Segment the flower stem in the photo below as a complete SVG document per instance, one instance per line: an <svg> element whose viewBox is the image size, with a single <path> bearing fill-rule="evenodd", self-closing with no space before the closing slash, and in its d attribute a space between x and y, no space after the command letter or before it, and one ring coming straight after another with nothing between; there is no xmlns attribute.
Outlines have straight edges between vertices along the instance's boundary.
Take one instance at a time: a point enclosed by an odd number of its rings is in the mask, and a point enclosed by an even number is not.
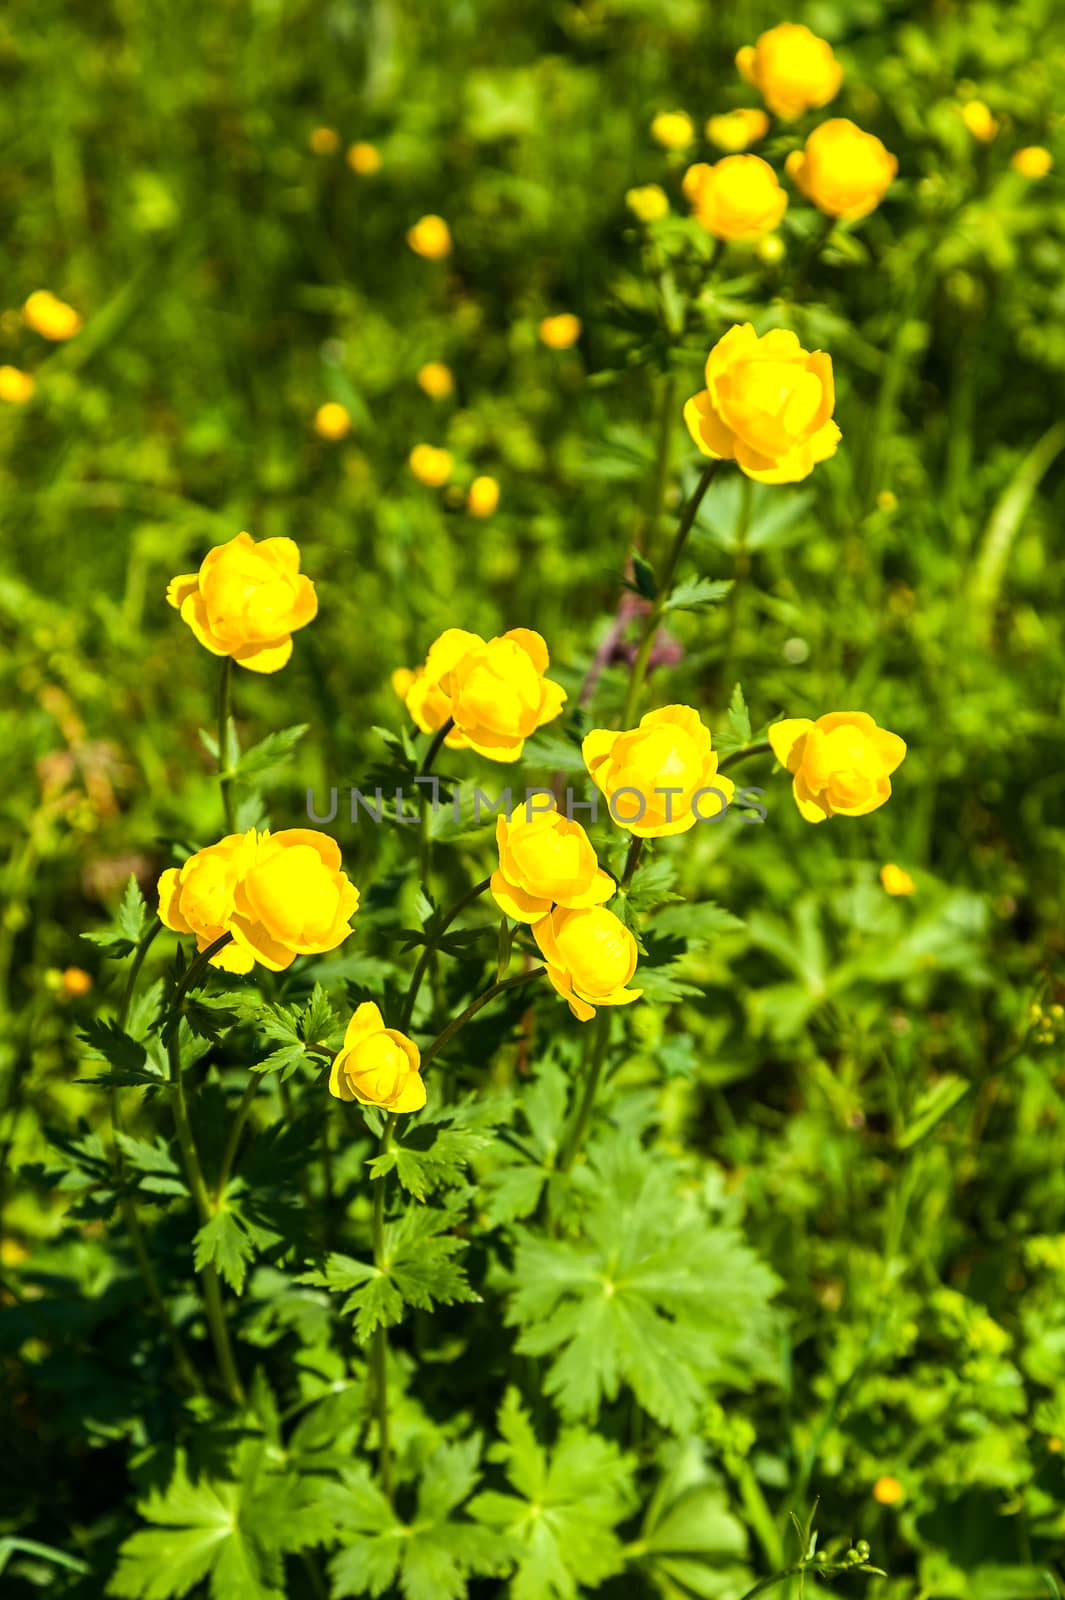
<svg viewBox="0 0 1065 1600"><path fill-rule="evenodd" d="M233 800L230 787L233 776L229 764L229 727L231 719L232 656L225 656L222 661L218 699L217 734L217 757L219 781L227 834L235 833L235 826Z"/></svg>
<svg viewBox="0 0 1065 1600"><path fill-rule="evenodd" d="M213 1208L216 1212L221 1205L231 1174L244 1128L259 1087L259 1078L252 1074L246 1087L231 1124L221 1162L213 1199Z"/></svg>
<svg viewBox="0 0 1065 1600"><path fill-rule="evenodd" d="M454 728L454 720L449 718L434 735L426 753L419 776L429 776L437 756L447 737Z"/></svg>
<svg viewBox="0 0 1065 1600"><path fill-rule="evenodd" d="M387 1378L388 1344L387 1333L383 1324L378 1324L372 1336L371 1361L378 1436L379 1467L382 1491L391 1506L393 1498ZM375 1182L372 1217L372 1240L374 1264L378 1271L387 1275L384 1242L385 1201L387 1176L383 1174ZM389 1115L380 1142L379 1155L384 1155L391 1146L395 1125L395 1115Z"/></svg>
<svg viewBox="0 0 1065 1600"><path fill-rule="evenodd" d="M751 757L760 755L773 753L771 744L767 740L735 751L724 757L718 764L718 771L723 772L730 768Z"/></svg>
<svg viewBox="0 0 1065 1600"><path fill-rule="evenodd" d="M601 1006L597 1014L584 1078L583 1093L576 1119L563 1145L556 1168L561 1173L569 1172L583 1144L592 1116L604 1066L610 1031L610 1013L608 1008Z"/></svg>
<svg viewBox="0 0 1065 1600"><path fill-rule="evenodd" d="M680 375L675 372L666 372L663 380L654 476L652 483L644 544L646 559L653 564L659 526L662 519L672 462L672 449L678 410Z"/></svg>
<svg viewBox="0 0 1065 1600"><path fill-rule="evenodd" d="M539 976L545 969L541 966L536 966L532 970L520 973L492 984L475 999L458 1017L454 1019L422 1053L421 1066L423 1073L431 1062L452 1040L465 1025L481 1010L500 994L529 982Z"/></svg>
<svg viewBox="0 0 1065 1600"><path fill-rule="evenodd" d="M641 856L644 843L643 838L634 835L631 839L618 892L624 893L629 887L637 869Z"/></svg>
<svg viewBox="0 0 1065 1600"><path fill-rule="evenodd" d="M410 1024L422 979L443 934L462 911L490 887L491 878L485 878L468 890L449 910L434 937L426 942L413 972L406 996L399 1026L402 1031L406 1031Z"/></svg>

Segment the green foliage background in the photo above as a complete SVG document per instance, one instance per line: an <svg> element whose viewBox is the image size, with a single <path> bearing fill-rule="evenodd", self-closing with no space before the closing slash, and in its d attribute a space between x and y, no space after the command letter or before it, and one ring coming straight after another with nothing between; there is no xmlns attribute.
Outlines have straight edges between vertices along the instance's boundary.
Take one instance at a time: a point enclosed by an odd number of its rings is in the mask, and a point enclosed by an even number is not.
<svg viewBox="0 0 1065 1600"><path fill-rule="evenodd" d="M36 374L34 402L0 408L1 872L0 1582L5 1597L256 1600L402 1592L407 1600L737 1597L802 1554L791 1518L835 1554L865 1538L885 1576L845 1575L832 1590L883 1600L1023 1600L1065 1588L1064 1031L1031 1018L1062 999L1063 751L1065 221L1061 127L1065 32L1059 4L813 3L789 11L832 40L847 72L837 104L900 156L900 176L882 208L798 276L821 219L793 196L778 268L735 248L716 272L677 266L694 292L683 335L668 348L627 187L663 182L678 214L655 235L668 256L695 250L673 158L649 139L652 114L684 105L695 118L755 101L730 64L736 48L785 15L765 3L258 0L248 6L34 0L0 19L0 359ZM648 997L619 1021L591 1142L569 1178L554 1171L585 1035L544 987L530 1035L525 989L476 1020L433 1072L430 1102L389 1172L390 1277L368 1267L374 1119L330 1100L311 1043L334 1040L358 999L396 1003L430 919L407 829L333 824L364 905L343 949L195 1008L184 1042L204 1160L214 1173L252 1063L262 1075L223 1210L198 1234L164 1110L157 1024L175 941L154 945L124 1041L109 1031L124 973L78 935L110 923L132 872L150 900L161 868L221 833L215 770L198 731L213 725L214 665L163 602L167 579L240 530L296 537L322 606L281 677L237 676L237 726L245 747L290 724L310 731L243 774L244 820L301 825L307 788L366 786L407 758L379 732L406 723L389 681L446 627L543 632L572 709L531 746L521 781L578 770L576 695L614 614L631 545L645 536L664 369L692 393L710 342L746 316L833 353L841 452L799 488L711 488L684 578L745 579L724 604L669 612L684 657L651 676L653 702L691 702L727 743L732 686L741 678L752 723L860 706L908 740L892 803L869 818L810 829L767 764L743 774L767 788L767 824L700 829L657 848L634 883ZM444 953L413 1030L427 1040L495 972L496 928L486 908ZM133 1196L205 1393L184 1392L119 1223L116 1183ZM221 1270L249 1399L239 1417L215 1388L193 1265ZM397 1496L390 1506L376 1472L365 1338L388 1324ZM491 827L439 832L432 895L444 907L494 864ZM42 285L79 307L87 325L70 345L49 346L22 326L17 307ZM449 218L456 248L447 264L418 260L403 235L428 210ZM456 493L423 489L406 465L419 440L454 452ZM130 1108L121 1179L111 1149L105 1076L119 1074ZM1057 169L1037 184L1009 170L1009 151L1034 142L1054 150ZM574 352L545 350L536 326L558 309L584 320ZM460 491L481 471L503 486L496 517L472 520ZM974 145L957 110L976 94L1001 121L994 144ZM453 367L456 397L435 403L413 381L430 358ZM677 418L668 505L676 509L696 467ZM327 444L311 425L326 398L350 409L352 435ZM611 667L587 716L617 720L625 672ZM356 138L380 147L380 174L356 178L342 152ZM441 770L498 792L500 771L448 755ZM889 900L877 876L889 860L914 873L915 896ZM91 969L93 993L67 1001L52 974L73 964ZM600 857L619 872L625 838L600 827ZM779 166L797 136L777 127L762 150ZM340 131L336 155L310 153L316 125ZM902 1488L890 1507L871 1492L888 1475Z"/></svg>

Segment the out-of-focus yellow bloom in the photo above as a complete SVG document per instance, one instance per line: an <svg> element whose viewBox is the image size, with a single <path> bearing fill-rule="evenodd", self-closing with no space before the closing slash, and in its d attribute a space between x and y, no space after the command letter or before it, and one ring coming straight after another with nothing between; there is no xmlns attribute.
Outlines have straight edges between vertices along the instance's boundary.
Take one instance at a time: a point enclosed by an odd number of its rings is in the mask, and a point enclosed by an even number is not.
<svg viewBox="0 0 1065 1600"><path fill-rule="evenodd" d="M449 451L421 442L412 449L408 458L411 470L418 479L428 487L439 488L447 483L451 474L453 462Z"/></svg>
<svg viewBox="0 0 1065 1600"><path fill-rule="evenodd" d="M314 427L319 436L330 441L338 441L347 436L351 429L351 419L347 408L338 402L326 402L315 412Z"/></svg>
<svg viewBox="0 0 1065 1600"><path fill-rule="evenodd" d="M64 994L72 998L80 998L90 993L94 985L92 976L86 970L72 966L63 970L61 977L62 987Z"/></svg>
<svg viewBox="0 0 1065 1600"><path fill-rule="evenodd" d="M454 380L450 368L440 361L429 361L419 369L416 380L418 385L427 396L433 399L442 399L450 397L454 391Z"/></svg>
<svg viewBox="0 0 1065 1600"><path fill-rule="evenodd" d="M728 154L740 153L748 149L750 145L764 138L770 127L769 118L763 110L755 108L740 108L728 112L712 116L706 121L705 130L707 139L719 149Z"/></svg>
<svg viewBox="0 0 1065 1600"><path fill-rule="evenodd" d="M615 822L640 838L669 836L685 832L701 820L710 821L727 807L734 794L734 782L718 772L718 758L711 745L711 734L692 707L673 704L644 714L637 729L621 732L593 728L582 741L582 753L592 779L607 798Z"/></svg>
<svg viewBox="0 0 1065 1600"><path fill-rule="evenodd" d="M881 1505L890 1506L898 1504L903 1497L904 1492L901 1484L897 1478L889 1475L885 1475L877 1479L873 1487L873 1497Z"/></svg>
<svg viewBox="0 0 1065 1600"><path fill-rule="evenodd" d="M714 237L729 240L754 238L771 231L778 225L787 207L788 197L772 167L760 157L753 155L726 156L715 164L699 163L688 169L682 181L682 188L702 226Z"/></svg>
<svg viewBox="0 0 1065 1600"><path fill-rule="evenodd" d="M339 135L335 129L325 126L321 126L313 129L309 137L309 146L314 155L325 156L335 153L339 149L340 143Z"/></svg>
<svg viewBox="0 0 1065 1600"><path fill-rule="evenodd" d="M834 98L842 82L842 69L829 44L804 25L784 22L763 33L754 45L741 48L735 59L742 77L760 91L771 112L784 119L793 120L807 110L823 106Z"/></svg>
<svg viewBox="0 0 1065 1600"><path fill-rule="evenodd" d="M768 737L775 756L793 776L793 794L800 813L808 822L819 823L834 815L861 816L878 809L892 795L890 777L906 756L906 745L898 735L878 727L874 719L865 712L837 712L823 715L814 722L806 718L788 719L770 726Z"/></svg>
<svg viewBox="0 0 1065 1600"><path fill-rule="evenodd" d="M755 248L755 253L764 264L774 266L780 263L784 258L786 251L784 243L779 234L773 233L760 238Z"/></svg>
<svg viewBox="0 0 1065 1600"><path fill-rule="evenodd" d="M454 748L470 747L490 759L508 763L520 759L525 739L559 714L566 697L565 689L545 676L550 661L546 645L539 633L519 628L487 641L478 635L461 629L447 629L433 644L423 667L417 670L406 690L405 701L409 712L423 732L435 732L451 718L456 723L445 741Z"/></svg>
<svg viewBox="0 0 1065 1600"><path fill-rule="evenodd" d="M557 350L565 350L571 348L580 337L582 330L582 320L572 313L561 313L544 318L539 325L540 340L548 347Z"/></svg>
<svg viewBox="0 0 1065 1600"><path fill-rule="evenodd" d="M300 550L293 540L278 536L257 543L248 532L241 532L233 540L208 552L197 573L175 577L168 586L167 598L203 646L217 656L231 656L238 665L259 673L273 673L285 666L292 654L292 633L307 625L318 613L314 583L300 572Z"/></svg>
<svg viewBox="0 0 1065 1600"><path fill-rule="evenodd" d="M32 375L10 365L2 365L0 369L0 401L11 404L24 404L31 400L36 390L36 382Z"/></svg>
<svg viewBox="0 0 1065 1600"><path fill-rule="evenodd" d="M1010 157L1010 164L1013 169L1028 179L1039 179L1045 177L1053 167L1053 157L1046 148L1038 146L1028 146L1018 150Z"/></svg>
<svg viewBox="0 0 1065 1600"><path fill-rule="evenodd" d="M380 152L374 144L366 141L356 141L349 146L346 155L347 164L353 172L359 176L366 177L374 176L382 167L382 158Z"/></svg>
<svg viewBox="0 0 1065 1600"><path fill-rule="evenodd" d="M496 833L500 867L491 876L491 893L505 915L519 922L534 923L547 914L555 903L569 910L600 905L611 899L617 889L614 880L598 866L597 856L583 827L554 809L533 811L530 802L516 810L510 819L498 817Z"/></svg>
<svg viewBox="0 0 1065 1600"><path fill-rule="evenodd" d="M653 118L650 131L655 141L665 148L671 150L682 150L691 145L695 137L695 129L691 117L684 111L660 112Z"/></svg>
<svg viewBox="0 0 1065 1600"><path fill-rule="evenodd" d="M442 259L450 255L452 248L452 238L447 222L440 216L433 214L426 214L409 229L406 236L408 243L413 251L426 259L435 260Z"/></svg>
<svg viewBox="0 0 1065 1600"><path fill-rule="evenodd" d="M883 866L880 871L880 880L883 888L890 896L908 896L914 894L916 886L912 877L909 873L895 864L889 863Z"/></svg>
<svg viewBox="0 0 1065 1600"><path fill-rule="evenodd" d="M377 1106L392 1112L414 1112L426 1103L426 1092L420 1069L421 1057L417 1044L400 1031L387 1028L377 1004L365 1002L356 1009L347 1027L343 1047L334 1059L329 1080L330 1093L342 1100Z"/></svg>
<svg viewBox="0 0 1065 1600"><path fill-rule="evenodd" d="M751 323L734 326L711 350L706 365L707 388L687 401L683 413L693 440L703 454L716 459L734 459L747 476L766 483L799 482L811 473L815 464L835 454L841 434L833 419L834 391L831 357L824 352L806 352L790 330L774 330L758 338Z"/></svg>
<svg viewBox="0 0 1065 1600"><path fill-rule="evenodd" d="M848 119L836 118L823 123L810 134L803 151L791 151L786 162L786 170L806 197L828 215L850 221L857 220L869 214L878 206L897 173L898 161L875 135L864 132Z"/></svg>
<svg viewBox="0 0 1065 1600"><path fill-rule="evenodd" d="M64 342L75 336L82 328L82 318L75 309L45 289L31 293L24 304L22 314L25 324L44 337L54 342Z"/></svg>
<svg viewBox="0 0 1065 1600"><path fill-rule="evenodd" d="M670 205L668 197L663 189L656 183L631 188L626 192L625 199L627 208L639 221L649 224L661 219L670 213Z"/></svg>
<svg viewBox="0 0 1065 1600"><path fill-rule="evenodd" d="M574 1016L581 1021L590 1021L599 1005L625 1005L639 999L643 991L627 988L637 966L637 949L634 937L617 916L602 906L569 910L559 907L533 924L533 936L546 961L547 976L558 993L566 999Z"/></svg>
<svg viewBox="0 0 1065 1600"><path fill-rule="evenodd" d="M992 142L997 132L997 121L988 106L980 100L971 100L961 105L961 115L967 129L974 139L984 143Z"/></svg>
<svg viewBox="0 0 1065 1600"><path fill-rule="evenodd" d="M470 515L479 518L487 518L493 515L498 506L500 495L500 486L492 476L482 475L474 479L470 487L467 498L467 509Z"/></svg>
<svg viewBox="0 0 1065 1600"><path fill-rule="evenodd" d="M9 1268L14 1268L18 1266L29 1257L29 1251L18 1241L10 1237L5 1236L0 1242L0 1265Z"/></svg>
<svg viewBox="0 0 1065 1600"><path fill-rule="evenodd" d="M897 509L898 505L898 499L893 491L885 489L878 492L877 497L877 506L879 510L886 513L890 513Z"/></svg>

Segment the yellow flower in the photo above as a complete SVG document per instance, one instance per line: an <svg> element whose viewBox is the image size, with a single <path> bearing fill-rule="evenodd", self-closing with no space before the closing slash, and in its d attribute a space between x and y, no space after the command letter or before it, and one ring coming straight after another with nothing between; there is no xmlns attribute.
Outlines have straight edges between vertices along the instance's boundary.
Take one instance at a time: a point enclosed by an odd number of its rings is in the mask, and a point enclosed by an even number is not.
<svg viewBox="0 0 1065 1600"><path fill-rule="evenodd" d="M901 1484L897 1478L888 1475L878 1478L873 1487L873 1497L881 1505L889 1506L897 1504L903 1497L904 1492Z"/></svg>
<svg viewBox="0 0 1065 1600"><path fill-rule="evenodd" d="M582 825L561 815L555 808L534 811L527 805L519 807L510 818L499 816L496 831L500 867L491 877L491 893L505 915L522 923L535 923L550 911L554 903L568 910L597 906L611 899L617 889L614 880L599 867L595 851Z"/></svg>
<svg viewBox="0 0 1065 1600"><path fill-rule="evenodd" d="M340 143L339 135L335 129L325 126L321 126L313 129L309 137L309 147L315 155L324 156L332 154L338 150Z"/></svg>
<svg viewBox="0 0 1065 1600"><path fill-rule="evenodd" d="M444 363L437 361L429 361L418 370L416 381L423 392L432 399L447 399L454 391L454 380L450 369Z"/></svg>
<svg viewBox="0 0 1065 1600"><path fill-rule="evenodd" d="M316 410L314 422L315 431L324 439L337 442L342 439L351 431L351 419L348 410L339 402L326 402Z"/></svg>
<svg viewBox="0 0 1065 1600"><path fill-rule="evenodd" d="M787 719L769 727L769 741L778 760L793 776L793 794L800 813L810 823L819 823L836 814L860 817L881 807L891 795L890 777L906 756L906 745L898 735L878 727L874 719L864 712L837 712L823 715L814 722L807 718Z"/></svg>
<svg viewBox="0 0 1065 1600"><path fill-rule="evenodd" d="M773 169L760 157L753 155L733 155L725 157L715 164L699 163L688 169L682 182L682 188L702 226L715 237L728 240L755 238L773 230L779 223L787 206L788 198Z"/></svg>
<svg viewBox="0 0 1065 1600"><path fill-rule="evenodd" d="M631 188L626 192L625 201L628 208L640 221L648 224L661 219L670 213L670 205L668 197L663 189L656 183Z"/></svg>
<svg viewBox="0 0 1065 1600"><path fill-rule="evenodd" d="M450 478L453 463L451 453L444 449L421 443L412 449L408 458L410 467L415 476L426 486L436 488L444 486Z"/></svg>
<svg viewBox="0 0 1065 1600"><path fill-rule="evenodd" d="M33 376L10 365L2 365L0 369L0 401L11 404L23 404L32 399L36 389L36 382Z"/></svg>
<svg viewBox="0 0 1065 1600"><path fill-rule="evenodd" d="M659 112L653 119L651 125L651 134L655 141L665 148L671 150L681 150L691 145L695 136L695 129L691 118L685 111Z"/></svg>
<svg viewBox="0 0 1065 1600"><path fill-rule="evenodd" d="M782 119L793 120L807 110L825 105L835 97L842 81L842 70L829 44L804 25L784 22L763 33L754 46L745 46L737 53L736 63L742 76L760 91L769 109Z"/></svg>
<svg viewBox="0 0 1065 1600"><path fill-rule="evenodd" d="M550 663L547 647L540 634L519 627L486 642L473 635L474 647L463 651L440 679L440 688L449 698L456 729L464 734L470 746L481 755L504 763L519 760L525 741L535 730L559 715L566 697L565 689L545 676ZM442 639L462 631L449 629Z"/></svg>
<svg viewBox="0 0 1065 1600"><path fill-rule="evenodd" d="M56 342L63 342L75 336L81 330L82 320L78 312L48 291L40 290L30 294L23 307L22 316L26 325L47 339Z"/></svg>
<svg viewBox="0 0 1065 1600"><path fill-rule="evenodd" d="M473 517L486 518L494 514L499 503L500 489L498 482L490 476L484 475L476 477L470 487L467 498L467 510Z"/></svg>
<svg viewBox="0 0 1065 1600"><path fill-rule="evenodd" d="M452 252L452 240L447 222L438 215L429 214L424 216L409 229L406 236L411 249L420 256L432 260L444 259Z"/></svg>
<svg viewBox="0 0 1065 1600"><path fill-rule="evenodd" d="M878 206L897 173L898 162L877 137L863 131L848 119L836 118L823 123L810 134L803 151L791 151L786 162L786 170L806 197L828 215L850 221L857 220L869 214Z"/></svg>
<svg viewBox="0 0 1065 1600"><path fill-rule="evenodd" d="M420 730L428 734L436 733L452 716L451 697L441 689L441 680L465 649L471 649L482 642L480 636L457 629L446 630L433 645L423 666L416 669L402 668L392 674L392 686ZM448 747L456 749L468 748L468 742L459 729L453 727L444 740Z"/></svg>
<svg viewBox="0 0 1065 1600"><path fill-rule="evenodd" d="M1023 176L1030 179L1039 179L1046 176L1053 167L1053 159L1051 153L1042 146L1029 146L1017 150L1010 158L1010 166Z"/></svg>
<svg viewBox="0 0 1065 1600"><path fill-rule="evenodd" d="M312 621L318 611L314 583L300 572L300 547L291 539L276 536L258 543L245 531L232 540L209 551L197 573L173 578L167 590L167 601L178 610L201 644L216 656L231 656L238 665L260 673L273 673L285 666L292 653L292 633Z"/></svg>
<svg viewBox="0 0 1065 1600"><path fill-rule="evenodd" d="M178 933L195 935L198 951L202 952L231 929L237 884L253 855L255 835L254 830L248 835L233 834L191 855L181 868L164 871L158 882L159 916L164 926ZM254 966L254 955L246 948L232 942L212 957L211 965L231 972L246 973Z"/></svg>
<svg viewBox="0 0 1065 1600"><path fill-rule="evenodd" d="M710 821L724 810L734 795L734 782L718 772L718 758L711 746L711 734L692 707L674 704L644 714L637 729L621 732L593 728L583 740L582 753L592 779L607 798L615 821L640 838L669 836L687 831L699 821Z"/></svg>
<svg viewBox="0 0 1065 1600"><path fill-rule="evenodd" d="M971 100L961 105L961 115L967 129L974 139L984 143L992 142L997 132L996 120L986 103L979 100Z"/></svg>
<svg viewBox="0 0 1065 1600"><path fill-rule="evenodd" d="M92 976L86 971L78 967L70 966L62 972L61 978L63 993L72 998L80 998L90 993L94 985Z"/></svg>
<svg viewBox="0 0 1065 1600"><path fill-rule="evenodd" d="M342 1049L334 1059L329 1080L330 1093L340 1099L380 1107L391 1112L413 1112L426 1104L426 1092L420 1069L420 1052L415 1042L398 1030L386 1028L379 1008L373 1002L365 1002L357 1008L348 1025Z"/></svg>
<svg viewBox="0 0 1065 1600"><path fill-rule="evenodd" d="M884 864L880 871L880 881L885 891L891 896L905 896L912 895L915 891L915 884L912 877L908 872L894 864Z"/></svg>
<svg viewBox="0 0 1065 1600"><path fill-rule="evenodd" d="M769 234L762 237L755 248L755 253L764 264L774 266L783 260L786 252L784 243L779 234Z"/></svg>
<svg viewBox="0 0 1065 1600"><path fill-rule="evenodd" d="M540 340L549 348L557 350L565 350L572 347L580 337L582 330L582 321L573 313L561 313L542 319L539 328Z"/></svg>
<svg viewBox="0 0 1065 1600"><path fill-rule="evenodd" d="M694 442L703 454L716 459L734 459L748 477L767 483L795 483L810 475L815 464L835 454L841 434L832 418L834 393L831 357L823 352L805 352L794 332L776 329L758 338L751 323L734 326L711 350L705 367L707 388L687 401L683 414Z"/></svg>
<svg viewBox="0 0 1065 1600"><path fill-rule="evenodd" d="M742 108L713 116L708 119L705 128L706 137L715 146L728 154L740 153L748 149L750 145L764 138L770 126L768 115L760 109Z"/></svg>
<svg viewBox="0 0 1065 1600"><path fill-rule="evenodd" d="M644 991L626 988L637 966L637 949L634 937L617 916L602 906L574 909L558 907L533 925L533 936L544 957L549 982L568 1003L574 1016L581 1021L591 1020L598 1005L624 1005L636 1001Z"/></svg>
<svg viewBox="0 0 1065 1600"><path fill-rule="evenodd" d="M368 141L357 141L350 145L346 154L347 163L351 170L359 176L367 177L375 175L382 167L382 157L377 147Z"/></svg>

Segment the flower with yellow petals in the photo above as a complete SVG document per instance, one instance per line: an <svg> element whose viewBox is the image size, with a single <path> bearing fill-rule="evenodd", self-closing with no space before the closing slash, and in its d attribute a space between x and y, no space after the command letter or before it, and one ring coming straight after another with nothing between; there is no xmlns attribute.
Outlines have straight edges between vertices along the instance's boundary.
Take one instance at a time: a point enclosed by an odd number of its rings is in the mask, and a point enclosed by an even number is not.
<svg viewBox="0 0 1065 1600"><path fill-rule="evenodd" d="M691 145L695 137L695 129L691 117L684 111L660 112L653 118L650 131L654 140L663 147L669 150L682 150Z"/></svg>
<svg viewBox="0 0 1065 1600"><path fill-rule="evenodd" d="M743 153L754 143L763 139L769 130L770 120L765 112L756 108L741 108L713 116L706 121L705 130L707 139L719 149L728 154Z"/></svg>
<svg viewBox="0 0 1065 1600"><path fill-rule="evenodd" d="M777 227L788 205L788 197L772 167L759 156L739 154L725 157L715 164L699 163L688 169L682 181L682 187L701 225L714 237L726 240L756 239Z"/></svg>
<svg viewBox="0 0 1065 1600"><path fill-rule="evenodd" d="M450 397L454 391L454 380L450 368L442 362L430 361L421 366L417 374L416 380L419 387L430 399L442 399Z"/></svg>
<svg viewBox="0 0 1065 1600"><path fill-rule="evenodd" d="M420 443L411 450L408 460L412 472L418 480L428 487L437 488L443 487L448 481L451 475L453 459L450 453L446 449L435 447L425 443Z"/></svg>
<svg viewBox="0 0 1065 1600"><path fill-rule="evenodd" d="M292 654L292 633L307 625L317 615L317 599L313 582L300 572L299 545L284 536L257 542L245 531L232 540L208 552L197 573L175 577L168 586L167 598L203 646L216 656L230 656L240 666L266 675L285 667Z"/></svg>
<svg viewBox="0 0 1065 1600"><path fill-rule="evenodd" d="M574 1016L584 1022L595 1016L597 1006L627 1005L639 999L643 991L627 987L637 968L637 947L632 933L616 915L602 906L575 909L557 908L533 924L532 934L546 962L546 973L555 990L567 1001Z"/></svg>
<svg viewBox="0 0 1065 1600"><path fill-rule="evenodd" d="M582 825L561 815L556 808L538 810L529 802L515 810L511 817L499 816L496 829L499 864L490 881L492 895L506 916L523 923L535 923L556 904L569 910L600 905L611 899L616 891L615 881L599 867L595 851Z"/></svg>
<svg viewBox="0 0 1065 1600"><path fill-rule="evenodd" d="M992 112L985 102L975 99L963 103L960 108L961 115L967 129L973 138L982 143L991 143L997 134L997 122Z"/></svg>
<svg viewBox="0 0 1065 1600"><path fill-rule="evenodd" d="M332 441L338 441L347 436L351 429L351 417L346 407L337 402L326 402L318 408L315 414L314 423L315 431L321 438Z"/></svg>
<svg viewBox="0 0 1065 1600"><path fill-rule="evenodd" d="M410 248L417 254L428 260L439 260L448 257L452 250L452 238L447 222L440 216L433 214L427 214L417 221L408 231L406 237Z"/></svg>
<svg viewBox="0 0 1065 1600"><path fill-rule="evenodd" d="M835 98L842 81L842 69L829 44L804 25L784 22L763 33L754 46L745 46L737 53L736 64L743 78L759 90L771 112L784 119L793 120L807 110L819 108Z"/></svg>
<svg viewBox="0 0 1065 1600"><path fill-rule="evenodd" d="M366 141L356 141L349 146L346 155L346 160L349 167L357 176L370 177L375 175L381 170L382 160L380 152L376 146Z"/></svg>
<svg viewBox="0 0 1065 1600"><path fill-rule="evenodd" d="M19 405L24 404L31 400L36 390L36 382L32 375L10 365L1 365L0 370L0 402Z"/></svg>
<svg viewBox="0 0 1065 1600"><path fill-rule="evenodd" d="M500 486L492 476L482 475L473 480L467 495L467 509L469 514L477 518L487 518L493 515L498 506L500 495Z"/></svg>
<svg viewBox="0 0 1065 1600"><path fill-rule="evenodd" d="M810 135L802 151L793 151L787 158L786 169L804 195L827 215L849 221L859 220L872 212L880 203L898 172L898 161L876 136L865 132L846 118L835 118L821 124Z"/></svg>
<svg viewBox="0 0 1065 1600"><path fill-rule="evenodd" d="M45 338L54 342L64 342L74 337L82 327L81 315L72 307L59 299L49 291L39 290L31 294L24 303L22 314L25 324Z"/></svg>
<svg viewBox="0 0 1065 1600"><path fill-rule="evenodd" d="M565 350L571 348L580 337L582 330L582 321L573 313L560 313L544 318L541 322L539 328L540 339L547 347L556 350Z"/></svg>
<svg viewBox="0 0 1065 1600"><path fill-rule="evenodd" d="M644 714L637 728L621 732L593 728L582 741L582 753L592 779L608 800L613 820L639 838L665 837L688 831L699 821L711 821L725 810L735 794L733 781L718 772L718 756L712 749L711 734L693 707L673 704Z"/></svg>
<svg viewBox="0 0 1065 1600"><path fill-rule="evenodd" d="M815 721L805 718L787 719L771 726L767 737L778 760L793 776L793 795L802 817L812 823L819 823L835 815L863 816L881 807L892 794L890 776L906 758L906 745L898 735L879 727L871 716L863 712L836 712L823 715Z"/></svg>
<svg viewBox="0 0 1065 1600"><path fill-rule="evenodd" d="M895 864L890 863L884 865L880 871L880 880L883 888L890 896L908 896L914 894L916 886L912 877L909 873Z"/></svg>
<svg viewBox="0 0 1065 1600"><path fill-rule="evenodd" d="M377 1004L365 1002L356 1009L347 1027L342 1048L334 1059L329 1080L329 1092L341 1100L379 1107L390 1112L410 1113L426 1104L426 1091L421 1072L421 1058L417 1044L399 1030L387 1028Z"/></svg>
<svg viewBox="0 0 1065 1600"><path fill-rule="evenodd" d="M668 197L663 189L657 184L649 184L631 188L626 192L625 199L627 208L640 221L647 224L660 220L669 214L670 206Z"/></svg>
<svg viewBox="0 0 1065 1600"><path fill-rule="evenodd" d="M1029 146L1017 150L1010 158L1010 165L1017 172L1026 178L1036 180L1043 178L1050 172L1053 166L1053 157L1046 148L1038 146Z"/></svg>

